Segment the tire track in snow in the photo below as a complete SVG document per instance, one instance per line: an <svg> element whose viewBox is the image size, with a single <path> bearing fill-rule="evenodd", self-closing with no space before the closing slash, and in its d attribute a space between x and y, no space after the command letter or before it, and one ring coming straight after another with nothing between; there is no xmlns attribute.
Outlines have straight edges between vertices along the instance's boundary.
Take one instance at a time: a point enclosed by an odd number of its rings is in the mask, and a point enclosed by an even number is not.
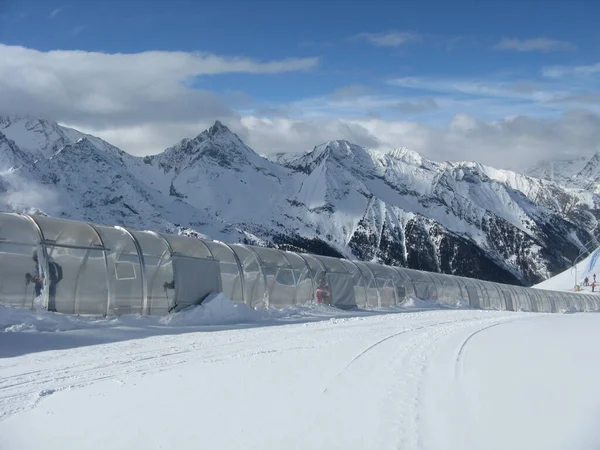
<svg viewBox="0 0 600 450"><path fill-rule="evenodd" d="M355 363L371 351L382 344L392 339L414 331L418 331L424 329L452 323L468 322L472 322L473 319L464 319L460 320L453 320L441 322L405 329L387 336L381 339L380 339L363 350L349 361L346 365L328 384L323 390L321 394L325 394L328 390L330 384L340 377Z"/></svg>
<svg viewBox="0 0 600 450"><path fill-rule="evenodd" d="M391 443L394 448L406 450L423 448L421 432L422 425L419 409L421 405L421 393L426 387L426 374L432 358L439 349L441 343L451 336L474 327L494 326L509 320L506 316L478 317L462 319L446 320L409 327L381 337L354 356L328 383L320 395L325 409L332 403L346 402L349 408L354 407L352 401L362 404L366 412L379 418L377 425L381 431L377 438L382 442L373 442L373 448L386 447ZM354 387L358 385L367 386L366 392L360 393L360 400L345 400L354 394Z"/></svg>
<svg viewBox="0 0 600 450"><path fill-rule="evenodd" d="M465 329L491 321L506 320L502 318L472 318L464 320L441 323L436 326L429 327L410 339L405 348L399 355L394 366L392 379L399 380L393 386L390 396L398 399L394 405L396 409L399 419L395 424L397 439L396 448L404 450L422 448L421 421L419 410L421 393L425 387L425 376L429 363L441 341Z"/></svg>
<svg viewBox="0 0 600 450"><path fill-rule="evenodd" d="M509 318L501 322L489 325L479 329L468 335L464 340L458 350L456 354L455 363L455 379L461 378L462 374L464 362L464 356L467 346L474 337L481 333L490 329L501 325L505 325L516 321L523 320L533 320L543 316L536 316L532 317L525 317Z"/></svg>
<svg viewBox="0 0 600 450"><path fill-rule="evenodd" d="M93 351L77 349L77 353L86 355L86 361L78 360L78 364L57 365L55 356L41 354L32 359L45 365L45 369L15 374L0 378L0 421L13 415L36 407L43 400L51 395L62 391L84 387L94 383L137 374L142 375L164 371L181 364L201 362L207 364L221 363L238 358L250 358L280 351L291 351L312 348L308 346L299 346L282 349L272 348L259 339L249 342L247 338L216 345L204 343L193 344L185 343L187 348L182 348L182 343L173 345L171 340L160 348L138 351L123 343L110 344L105 347L97 346ZM125 347L122 357L115 358L115 344L117 348Z"/></svg>

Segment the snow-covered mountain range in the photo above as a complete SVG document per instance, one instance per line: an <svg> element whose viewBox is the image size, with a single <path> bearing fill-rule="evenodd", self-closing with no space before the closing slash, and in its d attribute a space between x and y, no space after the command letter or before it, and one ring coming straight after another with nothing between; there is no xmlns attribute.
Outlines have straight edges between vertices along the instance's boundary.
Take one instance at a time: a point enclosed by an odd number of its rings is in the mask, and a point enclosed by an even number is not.
<svg viewBox="0 0 600 450"><path fill-rule="evenodd" d="M589 157L577 157L571 160L551 160L543 161L533 168L527 171L528 175L547 180L555 181L565 186L585 189L596 193L600 193L600 151Z"/></svg>
<svg viewBox="0 0 600 450"><path fill-rule="evenodd" d="M333 255L525 285L533 284L567 268L598 229L599 201L596 189L578 181L584 172L588 180L600 178L600 163L575 161L551 181L541 165L527 176L470 162L434 162L404 148L386 153L364 148L345 141L330 141L304 154L260 156L220 122L193 138L185 139L156 156L134 157L98 138L45 120L28 117L0 117L0 209L46 213L54 216L177 233L196 233L229 242L239 241Z"/></svg>

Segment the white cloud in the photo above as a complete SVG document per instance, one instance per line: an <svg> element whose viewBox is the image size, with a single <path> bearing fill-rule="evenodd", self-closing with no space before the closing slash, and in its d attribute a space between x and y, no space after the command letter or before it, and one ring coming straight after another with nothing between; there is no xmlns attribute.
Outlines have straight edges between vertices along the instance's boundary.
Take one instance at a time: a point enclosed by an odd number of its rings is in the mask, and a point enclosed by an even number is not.
<svg viewBox="0 0 600 450"><path fill-rule="evenodd" d="M376 33L362 33L355 36L358 39L363 39L376 46L384 46L397 47L409 43L422 40L419 34L410 32L392 31L388 32Z"/></svg>
<svg viewBox="0 0 600 450"><path fill-rule="evenodd" d="M553 101L556 103L566 103L586 105L600 105L600 91L592 91L594 92L589 92L567 95L563 97L559 97Z"/></svg>
<svg viewBox="0 0 600 450"><path fill-rule="evenodd" d="M600 73L600 63L595 63L597 64L582 66L576 66L572 67L566 66L556 66L546 67L542 69L542 73L545 77L554 78L558 78L575 75L578 76L590 76L595 75Z"/></svg>
<svg viewBox="0 0 600 450"><path fill-rule="evenodd" d="M577 46L567 41L562 41L553 39L543 38L526 39L504 38L493 48L500 50L509 50L521 52L528 52L537 51L541 52L562 51L567 51L574 50Z"/></svg>
<svg viewBox="0 0 600 450"><path fill-rule="evenodd" d="M363 85L357 84L352 85L344 86L335 90L329 96L332 101L342 101L354 99L367 95L371 90L367 87Z"/></svg>
<svg viewBox="0 0 600 450"><path fill-rule="evenodd" d="M208 91L190 88L190 84L199 76L226 73L270 74L307 70L316 67L319 58L294 58L262 62L247 58L225 57L207 53L168 52L156 51L132 54L111 54L80 51L53 51L45 52L14 46L0 45L0 113L29 113L100 129L120 127L155 122L197 121L203 119L235 115L225 98Z"/></svg>
<svg viewBox="0 0 600 450"><path fill-rule="evenodd" d="M574 148L584 154L595 150L600 140L600 116L591 112L568 112L557 118L535 119L523 114L540 114L540 104L546 102L554 115L562 106L549 100L585 93L583 88L554 80L523 82L489 79L485 82L468 79L398 78L388 83L411 92L401 95L388 85L385 96L358 85L346 86L329 95L281 104L251 103L244 93L237 92L224 96L192 87L196 78L224 73L269 74L312 69L318 65L318 58L289 59L263 62L247 58L225 57L206 53L160 52L156 51L133 54L110 54L75 51L42 52L19 47L0 45L0 114L26 113L43 116L103 138L126 151L139 155L157 153L186 137L194 136L208 127L217 119L221 120L258 152L307 151L326 140L345 139L365 146L385 149L406 146L436 160L475 160L499 167L522 167L544 158L559 157ZM398 119L403 111L432 110L437 115L444 113L444 121L436 126ZM491 111L489 120L480 119Z"/></svg>
<svg viewBox="0 0 600 450"><path fill-rule="evenodd" d="M521 84L510 81L497 81L491 80L481 81L473 79L456 79L413 77L405 77L387 80L389 85L415 90L421 90L440 93L457 93L483 97L516 98L516 99L531 98L537 98L540 100L548 99L553 96L545 92L533 89L523 90ZM530 88L534 85L530 82L529 86Z"/></svg>
<svg viewBox="0 0 600 450"><path fill-rule="evenodd" d="M51 19L55 18L61 11L61 9L60 8L56 8L49 14L48 18Z"/></svg>
<svg viewBox="0 0 600 450"><path fill-rule="evenodd" d="M397 78L388 80L389 85L398 87L410 93L429 93L450 101L455 108L461 106L456 102L463 102L465 108L474 102L484 100L488 100L487 111L499 116L498 108L503 111L513 108L513 113L507 112L505 116L517 112L521 114L530 113L545 114L551 111L559 112L564 109L558 105L564 99L581 99L580 103L596 104L596 101L584 101L598 88L592 83L551 79L523 80L495 79L498 77L486 76L484 81L477 79L457 79L414 77ZM437 98L437 103L442 105Z"/></svg>

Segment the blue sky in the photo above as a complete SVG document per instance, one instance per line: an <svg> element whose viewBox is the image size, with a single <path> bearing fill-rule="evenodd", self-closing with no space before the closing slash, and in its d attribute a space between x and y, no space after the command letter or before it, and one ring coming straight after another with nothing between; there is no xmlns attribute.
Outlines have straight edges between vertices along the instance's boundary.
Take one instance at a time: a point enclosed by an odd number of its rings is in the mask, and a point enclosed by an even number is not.
<svg viewBox="0 0 600 450"><path fill-rule="evenodd" d="M437 152L444 157L473 157L498 120L512 129L513 138L489 147L492 154L531 131L538 157L546 144L538 139L545 134L533 126L528 132L513 122L516 116L556 129L571 129L570 121L595 121L600 108L596 75L600 75L600 26L600 5L593 1L494 1L490 0L426 1L251 1L50 1L0 1L0 43L8 57L11 73L24 72L29 84L40 83L40 89L11 84L12 94L4 100L28 106L31 113L51 116L64 123L95 132L134 153L155 153L171 138L171 143L220 117L261 152L308 149L322 139L348 138L364 145L386 148L408 145L433 157ZM583 152L596 151L594 140L560 136L562 146L577 146ZM42 91L42 87L71 97L72 109L65 104L50 108L52 95ZM443 135L462 132L460 144L451 144ZM162 127L161 138L142 136L148 130ZM191 61L198 52L202 55L202 61ZM127 58L115 58L116 53L127 54ZM135 56L145 55L143 64Z"/></svg>

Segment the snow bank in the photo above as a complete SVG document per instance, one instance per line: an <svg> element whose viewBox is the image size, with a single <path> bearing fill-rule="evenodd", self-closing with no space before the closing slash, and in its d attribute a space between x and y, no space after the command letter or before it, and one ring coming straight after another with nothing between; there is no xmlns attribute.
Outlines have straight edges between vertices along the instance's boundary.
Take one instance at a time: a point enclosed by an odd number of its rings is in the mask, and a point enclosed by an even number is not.
<svg viewBox="0 0 600 450"><path fill-rule="evenodd" d="M385 311L380 310L363 310L345 311L325 305L311 304L279 309L272 308L255 310L244 304L234 303L223 292L208 297L201 305L192 307L167 316L144 316L137 314L96 318L68 315L50 312L40 309L33 311L28 308L11 307L0 305L0 332L53 332L107 328L128 328L145 329L176 328L215 325L290 323L325 320L333 318L353 317L359 315L371 315Z"/></svg>
<svg viewBox="0 0 600 450"><path fill-rule="evenodd" d="M92 327L107 320L97 320L83 318L76 316L71 316L54 313L43 310L33 311L27 308L12 307L0 305L0 331L8 332L25 331L40 331L51 332L72 330Z"/></svg>
<svg viewBox="0 0 600 450"><path fill-rule="evenodd" d="M50 312L40 309L33 311L27 308L11 307L0 305L0 332L56 332L76 330L104 329L108 328L149 329L155 330L205 326L252 324L256 326L276 324L309 322L412 311L439 309L468 309L468 304L459 301L456 305L441 304L434 300L407 299L402 305L387 307L371 307L363 309L344 310L321 304L308 304L279 309L271 308L254 310L247 305L233 302L222 292L210 296L199 306L190 307L168 316L144 316L137 314L97 318L77 316Z"/></svg>
<svg viewBox="0 0 600 450"><path fill-rule="evenodd" d="M131 327L147 327L151 326L178 327L206 325L217 325L239 323L261 320L262 316L258 311L254 311L244 304L235 304L223 294L219 293L207 298L203 304L196 307L192 307L168 316L159 317L155 316L125 315L116 317L94 318L67 315L45 311L41 309L34 311L27 308L17 308L0 305L0 331L11 332L23 331L36 332L53 332L95 328L122 326Z"/></svg>
<svg viewBox="0 0 600 450"><path fill-rule="evenodd" d="M187 308L177 313L159 318L158 322L163 325L170 326L187 326L204 325L227 324L249 322L260 320L262 318L260 312L252 309L245 304L234 303L222 292L217 294L212 294L204 300L202 304L198 306Z"/></svg>
<svg viewBox="0 0 600 450"><path fill-rule="evenodd" d="M437 300L429 299L424 300L415 298L409 298L400 306L404 309L469 309L468 301L463 300L459 300L454 304L449 304L441 303Z"/></svg>

